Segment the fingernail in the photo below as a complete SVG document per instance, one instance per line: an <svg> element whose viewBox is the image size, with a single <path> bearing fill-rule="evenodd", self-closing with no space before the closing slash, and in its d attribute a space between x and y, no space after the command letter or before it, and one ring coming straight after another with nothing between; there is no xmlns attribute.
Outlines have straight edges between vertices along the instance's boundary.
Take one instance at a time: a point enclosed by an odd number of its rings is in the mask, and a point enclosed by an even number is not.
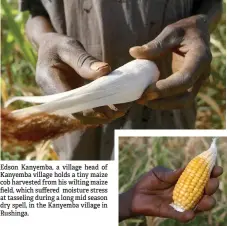
<svg viewBox="0 0 227 226"><path fill-rule="evenodd" d="M103 69L101 68L109 67L109 65L107 63L103 62L96 62L94 63L89 67L93 70L96 71Z"/></svg>

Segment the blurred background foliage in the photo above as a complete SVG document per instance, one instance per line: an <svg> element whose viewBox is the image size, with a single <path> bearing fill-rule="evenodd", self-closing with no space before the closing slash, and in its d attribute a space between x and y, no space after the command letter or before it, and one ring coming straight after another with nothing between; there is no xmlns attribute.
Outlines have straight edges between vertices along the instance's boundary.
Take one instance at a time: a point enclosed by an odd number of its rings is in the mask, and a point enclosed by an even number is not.
<svg viewBox="0 0 227 226"><path fill-rule="evenodd" d="M2 24L1 35L1 51L2 55L1 68L1 105L10 97L20 95L41 95L41 92L35 82L35 66L37 58L37 54L26 38L24 30L24 26L29 16L28 12L22 13L18 11L18 5L17 0L1 0L1 20ZM226 55L226 37L225 33L226 29L226 0L223 0L223 16L215 31L211 36L211 46L213 55L212 68L210 79L205 83L197 97L197 108L198 108L196 124L196 128L201 129L221 129L225 128L225 117L226 107L225 92L226 82L226 63L225 59ZM42 151L44 147L48 149L45 156L41 155L45 159L50 159L49 152L54 153L51 145L47 145L49 142L27 147L19 147L2 141L2 150L4 150L0 156L4 159L23 159L27 157L27 153L33 153L30 157L36 160L40 147ZM28 104L23 102L16 102L10 106L10 109L16 109L28 106Z"/></svg>
<svg viewBox="0 0 227 226"><path fill-rule="evenodd" d="M198 154L208 149L211 143L211 138L197 137L150 137L119 137L119 192L121 193L128 190L137 180L142 174L147 172L158 165L172 169L177 169L181 167L186 166L189 161ZM190 226L227 226L227 138L223 137L218 139L217 145L218 149L218 153L217 164L223 168L224 172L220 179L220 185L218 190L214 196L217 202L216 207L210 211L200 214L192 221L186 224L178 222L174 220L155 217L139 217L141 218L127 220L121 223L120 226L179 226L183 225Z"/></svg>

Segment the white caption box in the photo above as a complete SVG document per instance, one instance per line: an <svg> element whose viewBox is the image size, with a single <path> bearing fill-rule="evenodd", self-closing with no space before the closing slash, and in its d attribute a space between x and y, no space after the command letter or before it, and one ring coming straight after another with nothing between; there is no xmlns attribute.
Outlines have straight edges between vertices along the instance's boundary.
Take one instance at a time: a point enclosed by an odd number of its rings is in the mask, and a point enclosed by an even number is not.
<svg viewBox="0 0 227 226"><path fill-rule="evenodd" d="M47 161L1 161L0 166L7 163L8 167L4 168L0 171L1 175L0 194L3 199L3 195L17 196L22 196L19 191L23 191L25 201L17 200L5 201L0 199L0 210L10 211L5 204L14 204L14 212L16 207L19 212L28 211L29 216L0 216L1 225L12 226L27 226L66 225L97 225L102 226L111 225L118 225L118 168L116 162L112 161L98 161L100 162L86 161ZM19 182L11 185L7 184L7 175L11 176L15 173L20 173L16 176L20 176L25 172L29 173L28 177L14 177L14 181ZM46 166L44 164L51 165L54 170L48 170L47 167L43 170L32 170L37 166ZM99 170L77 170L82 166L86 165L87 166L99 167ZM59 188L61 192L57 194L61 200L53 201L50 197L55 195L53 191L58 192ZM30 181L36 181L36 184L26 185L22 185L19 181L23 180ZM37 208L37 199L44 199L39 202L46 204L46 208ZM12 186L15 193L11 194L4 193ZM53 182L60 179L62 185L57 185ZM13 170L12 165L18 166L19 170ZM56 177L50 177L49 173L55 173ZM69 200L71 196L76 197L73 202ZM68 177L69 173L74 174L74 177ZM20 168L22 164L25 164L24 170ZM94 173L92 178L84 179ZM67 204L70 209L60 205ZM102 176L108 172L108 178ZM108 189L108 193L103 193L104 189ZM32 207L32 203L34 208L29 208L29 202ZM8 178L10 182L13 177ZM34 195L30 193L33 189ZM66 166L63 171L62 166ZM57 165L61 168L56 169ZM32 195L34 200L30 199ZM25 168L30 165L29 169ZM70 181L70 185L68 182L65 181ZM98 175L101 177L96 177ZM103 180L108 182L103 182Z"/></svg>

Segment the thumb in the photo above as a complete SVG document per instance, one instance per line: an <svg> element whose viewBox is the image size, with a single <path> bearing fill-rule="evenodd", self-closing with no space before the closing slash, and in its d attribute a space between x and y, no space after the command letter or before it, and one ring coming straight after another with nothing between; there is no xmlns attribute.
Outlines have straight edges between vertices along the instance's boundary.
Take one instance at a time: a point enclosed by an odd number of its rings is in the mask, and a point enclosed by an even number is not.
<svg viewBox="0 0 227 226"><path fill-rule="evenodd" d="M176 183L182 173L184 169L185 168L181 168L176 170L172 170L162 167L156 167L152 170L155 175L159 180L169 184L173 184Z"/></svg>
<svg viewBox="0 0 227 226"><path fill-rule="evenodd" d="M108 63L102 62L89 55L85 50L81 43L78 42L78 41L71 39L66 44L61 47L59 51L59 55L62 61L67 64L75 70L79 75L85 79L92 80L94 80L109 73L110 73L111 69Z"/></svg>
<svg viewBox="0 0 227 226"><path fill-rule="evenodd" d="M132 57L139 59L143 59L154 60L165 54L180 44L182 40L183 35L182 34L182 30L173 26L174 25L168 25L155 39L141 46L137 46L130 48L129 52Z"/></svg>

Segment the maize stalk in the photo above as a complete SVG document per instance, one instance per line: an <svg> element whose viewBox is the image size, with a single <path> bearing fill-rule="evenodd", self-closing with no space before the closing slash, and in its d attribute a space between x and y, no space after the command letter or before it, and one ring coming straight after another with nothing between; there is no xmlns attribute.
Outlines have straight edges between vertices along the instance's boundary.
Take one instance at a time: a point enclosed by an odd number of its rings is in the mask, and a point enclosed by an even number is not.
<svg viewBox="0 0 227 226"><path fill-rule="evenodd" d="M174 209L180 212L184 212L186 210L193 210L196 206L202 197L204 193L204 189L210 177L211 172L215 164L217 155L216 138L214 138L212 144L208 150L203 152L194 158L190 161L180 177L177 182L173 191L173 203L170 204Z"/></svg>

